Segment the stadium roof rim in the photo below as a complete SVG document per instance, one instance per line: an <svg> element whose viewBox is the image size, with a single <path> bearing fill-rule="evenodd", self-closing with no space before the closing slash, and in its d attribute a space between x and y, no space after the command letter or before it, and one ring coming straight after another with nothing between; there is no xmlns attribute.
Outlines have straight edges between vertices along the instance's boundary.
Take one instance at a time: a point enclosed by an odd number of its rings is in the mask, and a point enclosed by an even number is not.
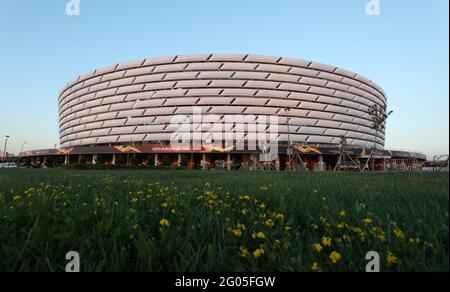
<svg viewBox="0 0 450 292"><path fill-rule="evenodd" d="M175 55L171 55L159 57L154 57L142 59L136 59L118 63L92 70L87 73L80 75L76 78L68 82L59 93L59 98L61 98L62 94L76 84L90 78L106 74L108 70L117 71L120 65L124 70L136 67L146 67L154 65L199 62L240 62L266 64L276 64L309 69L318 69L349 78L355 79L367 85L371 86L387 100L387 96L381 86L372 80L352 71L339 67L299 58L275 56L256 54L240 54L234 53L230 54L222 53L217 54L213 53L209 54L197 54Z"/></svg>

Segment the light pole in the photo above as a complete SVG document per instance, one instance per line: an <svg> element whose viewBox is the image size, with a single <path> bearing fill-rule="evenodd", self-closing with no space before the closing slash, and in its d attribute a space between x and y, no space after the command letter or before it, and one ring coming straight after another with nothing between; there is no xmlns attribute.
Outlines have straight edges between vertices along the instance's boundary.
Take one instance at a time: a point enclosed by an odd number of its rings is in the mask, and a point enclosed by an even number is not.
<svg viewBox="0 0 450 292"><path fill-rule="evenodd" d="M19 155L21 155L23 151L24 147L27 143L28 142L24 142L22 145L21 149L19 153Z"/></svg>
<svg viewBox="0 0 450 292"><path fill-rule="evenodd" d="M6 152L7 148L7 144L8 140L10 137L9 135L5 135L6 141L5 139L5 144L3 154L5 158L7 157L7 153Z"/></svg>
<svg viewBox="0 0 450 292"><path fill-rule="evenodd" d="M290 114L290 109L285 109L286 117L287 115L288 131L288 155L289 171L293 170L292 169L291 152L291 147L290 130L290 119L289 112Z"/></svg>

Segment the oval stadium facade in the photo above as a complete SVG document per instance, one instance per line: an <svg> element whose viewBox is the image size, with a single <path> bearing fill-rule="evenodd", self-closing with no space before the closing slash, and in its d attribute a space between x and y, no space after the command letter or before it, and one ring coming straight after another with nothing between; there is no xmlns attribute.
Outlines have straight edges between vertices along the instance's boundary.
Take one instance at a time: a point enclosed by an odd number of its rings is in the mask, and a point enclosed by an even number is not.
<svg viewBox="0 0 450 292"><path fill-rule="evenodd" d="M315 145L338 145L341 136L345 136L349 145L371 148L375 140L375 132L372 128L368 107L374 104L386 108L386 96L379 86L363 76L335 67L308 61L287 58L247 55L198 55L194 56L178 56L141 60L115 65L85 74L67 84L59 96L60 140L62 147L91 145L160 142L168 143L174 130L169 124L174 115L192 115L194 107L201 107L202 114L223 116L231 114L277 116L279 125L279 142L295 141ZM384 132L379 132L376 139L379 149L384 147ZM224 119L217 121L225 123Z"/></svg>

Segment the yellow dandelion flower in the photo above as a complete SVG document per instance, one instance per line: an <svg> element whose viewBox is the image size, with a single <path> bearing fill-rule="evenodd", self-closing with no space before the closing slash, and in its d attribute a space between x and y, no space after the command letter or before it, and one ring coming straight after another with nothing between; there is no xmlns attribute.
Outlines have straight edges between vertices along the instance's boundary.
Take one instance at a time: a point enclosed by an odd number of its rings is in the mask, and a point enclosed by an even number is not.
<svg viewBox="0 0 450 292"><path fill-rule="evenodd" d="M133 198L133 200L132 198L130 202L133 204L137 204L139 200L138 198Z"/></svg>
<svg viewBox="0 0 450 292"><path fill-rule="evenodd" d="M259 206L259 208L264 209L266 208L266 205L263 203L262 202Z"/></svg>
<svg viewBox="0 0 450 292"><path fill-rule="evenodd" d="M258 248L260 249L256 249L253 253L253 256L256 258L258 258L262 256L262 254L263 256L265 252L264 251L262 248Z"/></svg>
<svg viewBox="0 0 450 292"><path fill-rule="evenodd" d="M239 229L233 229L232 231L233 235L235 235L237 237L241 237L242 235L242 231Z"/></svg>
<svg viewBox="0 0 450 292"><path fill-rule="evenodd" d="M280 214L282 213L276 215L276 219L281 220L283 220L285 218L284 214Z"/></svg>
<svg viewBox="0 0 450 292"><path fill-rule="evenodd" d="M319 266L317 262L314 262L310 268L312 271L318 271L319 267Z"/></svg>
<svg viewBox="0 0 450 292"><path fill-rule="evenodd" d="M170 222L166 219L161 219L159 222L160 225L164 227L168 227L170 226Z"/></svg>
<svg viewBox="0 0 450 292"><path fill-rule="evenodd" d="M269 227L270 228L274 227L275 223L274 224L273 220L269 219L265 222L265 225Z"/></svg>
<svg viewBox="0 0 450 292"><path fill-rule="evenodd" d="M314 248L317 252L321 252L323 248L321 244L317 243L315 245L314 243Z"/></svg>
<svg viewBox="0 0 450 292"><path fill-rule="evenodd" d="M258 238L259 239L265 239L265 234L262 232L257 232L259 233L254 233L252 234L252 238L254 239Z"/></svg>
<svg viewBox="0 0 450 292"><path fill-rule="evenodd" d="M240 248L239 255L242 257L247 258L249 254L249 252L245 247L241 246Z"/></svg>
<svg viewBox="0 0 450 292"><path fill-rule="evenodd" d="M386 258L386 262L388 266L392 266L396 264L397 262L397 257L390 251L389 250Z"/></svg>
<svg viewBox="0 0 450 292"><path fill-rule="evenodd" d="M342 217L344 217L348 214L344 211L342 211L338 214Z"/></svg>
<svg viewBox="0 0 450 292"><path fill-rule="evenodd" d="M332 244L332 239L329 237L323 237L322 240L322 244L327 247L330 247Z"/></svg>
<svg viewBox="0 0 450 292"><path fill-rule="evenodd" d="M374 223L372 222L374 221L370 218L366 218L362 221L367 225Z"/></svg>
<svg viewBox="0 0 450 292"><path fill-rule="evenodd" d="M405 235L404 234L402 230L398 228L395 228L393 232L394 232L395 236L400 239L403 239Z"/></svg>
<svg viewBox="0 0 450 292"><path fill-rule="evenodd" d="M341 260L341 256L338 252L334 251L330 254L330 256L329 257L332 263L335 264Z"/></svg>

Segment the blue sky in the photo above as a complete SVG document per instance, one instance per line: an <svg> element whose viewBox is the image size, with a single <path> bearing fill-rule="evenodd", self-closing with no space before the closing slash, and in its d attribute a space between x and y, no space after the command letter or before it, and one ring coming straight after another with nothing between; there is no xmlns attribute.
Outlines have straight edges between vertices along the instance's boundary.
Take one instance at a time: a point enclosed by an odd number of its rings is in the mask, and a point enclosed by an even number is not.
<svg viewBox="0 0 450 292"><path fill-rule="evenodd" d="M18 153L24 140L28 142L26 149L50 148L58 143L57 97L61 87L78 75L97 68L129 60L178 54L213 53L248 53L301 58L338 66L357 72L377 82L387 92L389 106L394 112L388 122L386 148L420 151L429 154L449 154L449 59L449 0L381 0L381 16L368 17L364 9L369 0L230 0L226 1L184 0L81 0L80 16L66 16L65 7L69 0L0 0L0 145L3 150L4 135L10 134L8 151Z"/></svg>

